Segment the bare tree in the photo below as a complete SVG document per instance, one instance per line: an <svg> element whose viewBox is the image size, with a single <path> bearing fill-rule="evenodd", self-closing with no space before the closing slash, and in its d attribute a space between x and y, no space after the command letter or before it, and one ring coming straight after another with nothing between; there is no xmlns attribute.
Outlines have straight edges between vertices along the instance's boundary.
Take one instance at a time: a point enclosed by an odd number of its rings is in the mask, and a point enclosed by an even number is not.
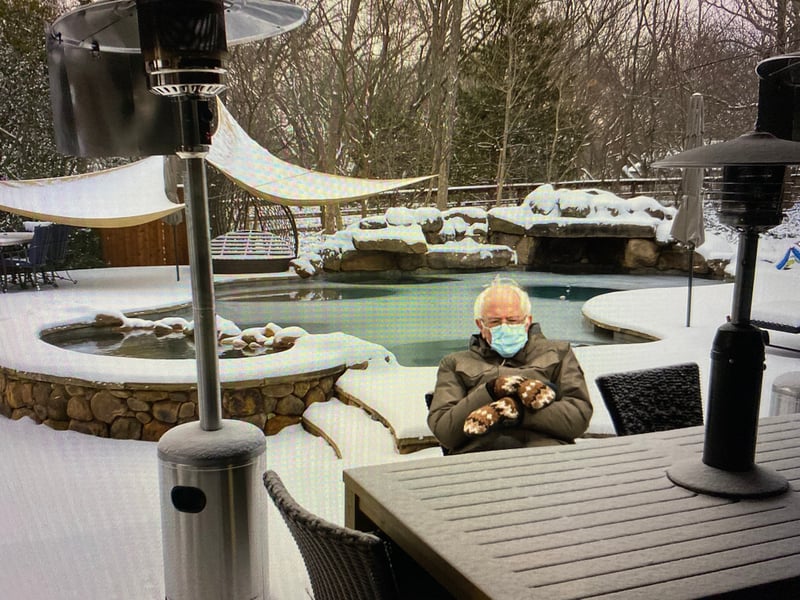
<svg viewBox="0 0 800 600"><path fill-rule="evenodd" d="M456 99L459 79L458 60L462 39L463 0L415 0L422 21L430 24L428 29L424 56L419 73L421 87L425 90L422 96L427 102L425 117L428 122L433 171L438 174L437 196L436 201L437 207L443 209L447 207L447 190L449 183L454 128L456 117Z"/></svg>
<svg viewBox="0 0 800 600"><path fill-rule="evenodd" d="M796 0L705 0L709 6L732 17L734 23L739 25L739 32L746 32L747 36L739 36L736 41L745 49L755 52L762 58L772 55L796 51L800 46L800 31L797 26L800 22L800 6Z"/></svg>

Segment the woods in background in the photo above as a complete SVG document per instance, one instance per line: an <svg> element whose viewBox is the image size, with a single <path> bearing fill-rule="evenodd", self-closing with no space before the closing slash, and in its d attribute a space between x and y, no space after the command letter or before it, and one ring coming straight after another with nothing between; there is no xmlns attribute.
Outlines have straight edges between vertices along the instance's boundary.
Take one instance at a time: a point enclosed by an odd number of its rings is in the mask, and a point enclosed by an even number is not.
<svg viewBox="0 0 800 600"><path fill-rule="evenodd" d="M623 177L623 170L648 176L651 161L682 145L688 96L700 92L705 97L705 141L729 139L753 128L758 87L754 69L762 58L799 49L800 2L781 0L297 0L309 13L308 23L289 33L269 40L230 48L229 87L222 99L249 134L277 156L308 168L350 176L391 178L438 173L438 195L432 193L430 203L445 207L447 186L496 183L500 200L504 183ZM46 24L79 2L64 0L0 0L0 84L6 92L0 98L0 178L17 179L64 175L96 167L96 163L57 155L53 141L43 32ZM326 214L326 229L337 227L336 210Z"/></svg>

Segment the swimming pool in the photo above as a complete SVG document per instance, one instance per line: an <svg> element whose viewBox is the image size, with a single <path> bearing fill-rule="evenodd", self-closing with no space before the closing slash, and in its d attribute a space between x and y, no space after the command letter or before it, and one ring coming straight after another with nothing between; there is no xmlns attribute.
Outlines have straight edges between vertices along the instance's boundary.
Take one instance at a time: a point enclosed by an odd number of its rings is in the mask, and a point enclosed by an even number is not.
<svg viewBox="0 0 800 600"><path fill-rule="evenodd" d="M283 327L295 325L316 334L340 331L381 345L393 352L401 364L407 366L435 366L444 354L466 348L470 335L477 331L472 314L474 298L498 273L478 273L353 275L339 278L281 281L274 280L222 286L217 292L216 307L218 314L233 321L242 329L274 323ZM575 346L643 341L635 338L596 330L582 318L581 306L588 298L611 291L647 287L683 286L687 281L680 277L641 277L622 275L570 275L515 271L512 276L531 295L534 320L540 323L543 333L549 338L570 340ZM43 336L43 340L64 348L94 354L156 358L193 358L194 350L190 339L168 336L160 338L139 332L135 335L94 328L54 332ZM155 320L164 316L180 316L191 319L191 308L166 310L146 317ZM242 357L241 352L221 347L221 358Z"/></svg>

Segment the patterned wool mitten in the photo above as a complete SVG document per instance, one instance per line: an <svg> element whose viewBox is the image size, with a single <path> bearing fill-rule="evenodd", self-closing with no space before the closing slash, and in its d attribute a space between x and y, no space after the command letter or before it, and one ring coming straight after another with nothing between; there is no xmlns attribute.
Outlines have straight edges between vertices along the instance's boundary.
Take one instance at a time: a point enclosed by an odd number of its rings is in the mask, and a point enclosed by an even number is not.
<svg viewBox="0 0 800 600"><path fill-rule="evenodd" d="M541 409L554 401L556 396L555 391L547 384L537 379L527 379L520 384L517 393L520 400L525 407L535 410Z"/></svg>
<svg viewBox="0 0 800 600"><path fill-rule="evenodd" d="M517 423L520 417L520 412L515 401L509 397L505 397L498 400L493 401L471 412L466 418L463 429L465 434L469 436L481 436L499 425L506 426L511 426Z"/></svg>
<svg viewBox="0 0 800 600"><path fill-rule="evenodd" d="M487 382L487 390L493 399L499 399L508 396L512 396L516 394L521 383L525 381L525 378L521 376L502 376Z"/></svg>

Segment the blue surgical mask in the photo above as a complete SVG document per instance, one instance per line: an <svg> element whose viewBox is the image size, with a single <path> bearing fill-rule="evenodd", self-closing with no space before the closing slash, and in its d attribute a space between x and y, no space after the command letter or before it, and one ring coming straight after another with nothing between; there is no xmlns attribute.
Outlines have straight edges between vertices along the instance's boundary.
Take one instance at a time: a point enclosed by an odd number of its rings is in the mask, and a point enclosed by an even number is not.
<svg viewBox="0 0 800 600"><path fill-rule="evenodd" d="M509 358L513 356L523 348L526 343L528 338L525 324L511 325L505 323L500 325L490 328L491 336L491 348L493 349L504 358Z"/></svg>

